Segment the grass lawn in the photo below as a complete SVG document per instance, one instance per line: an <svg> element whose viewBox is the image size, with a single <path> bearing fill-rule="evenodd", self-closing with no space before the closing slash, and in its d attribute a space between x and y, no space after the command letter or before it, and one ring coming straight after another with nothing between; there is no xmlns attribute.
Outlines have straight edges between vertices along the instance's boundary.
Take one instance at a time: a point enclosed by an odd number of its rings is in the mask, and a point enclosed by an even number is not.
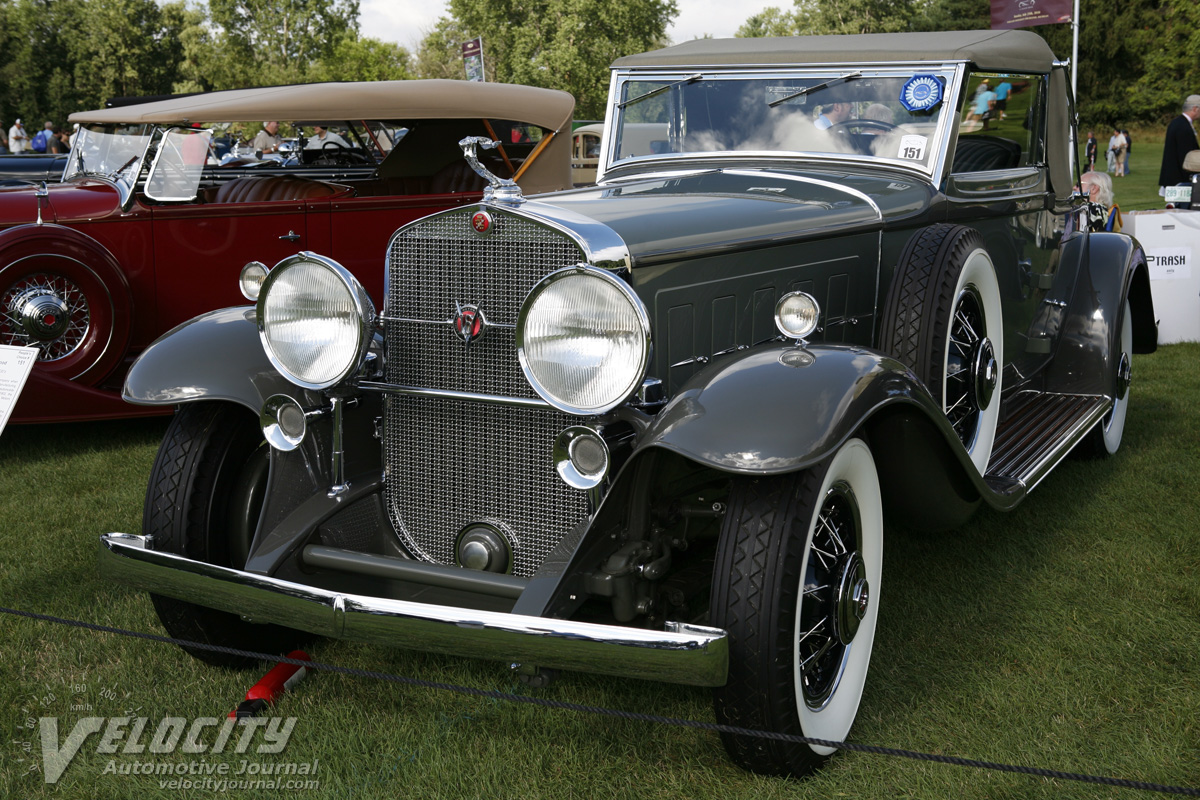
<svg viewBox="0 0 1200 800"><path fill-rule="evenodd" d="M876 654L852 741L1063 770L1200 787L1200 513L1200 419L1194 409L1200 390L1200 345L1173 345L1134 360L1134 396L1121 453L1105 462L1066 461L1012 514L983 510L958 530L934 534L889 527ZM298 686L273 713L298 718L290 742L279 756L249 755L252 761L317 763L318 789L230 791L238 796L340 798L926 798L1100 798L1137 796L1121 790L860 754L841 754L819 775L806 781L759 778L731 766L714 734L514 704L331 674L316 674ZM60 741L85 716L224 716L263 672L237 673L208 668L171 646L0 616L0 798L177 798L189 792L159 786L160 777L104 773L110 764L225 762L235 771L245 755L105 755L90 738L55 787L28 771L40 747L28 717L58 716ZM159 421L8 428L0 439L0 605L157 633L162 632L146 595L100 580L95 566L98 533L139 530L144 486L165 422ZM501 665L323 640L309 650L319 661L489 689L527 693ZM543 692L546 698L711 721L707 691L571 673Z"/></svg>

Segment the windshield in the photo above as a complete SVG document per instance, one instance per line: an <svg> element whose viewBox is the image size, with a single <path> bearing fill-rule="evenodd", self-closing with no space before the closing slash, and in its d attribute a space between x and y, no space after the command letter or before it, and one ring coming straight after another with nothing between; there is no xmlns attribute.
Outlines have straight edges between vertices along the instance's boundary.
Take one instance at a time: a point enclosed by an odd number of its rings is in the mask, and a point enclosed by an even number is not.
<svg viewBox="0 0 1200 800"><path fill-rule="evenodd" d="M152 133L151 126L139 124L135 125L95 125L80 128L63 177L63 181L78 176L97 175L109 178L123 187L126 192L131 192L142 167L142 160Z"/></svg>
<svg viewBox="0 0 1200 800"><path fill-rule="evenodd" d="M825 68L782 73L689 72L648 76L633 74L620 75L613 112L616 116L609 156L610 166L646 158L714 153L762 154L777 153L831 154L898 162L929 170L936 162L944 116L953 69L924 67L851 70Z"/></svg>
<svg viewBox="0 0 1200 800"><path fill-rule="evenodd" d="M144 191L148 197L161 201L190 201L195 197L209 153L212 135L210 131L196 128L174 128L164 132L158 143L157 153L145 184Z"/></svg>

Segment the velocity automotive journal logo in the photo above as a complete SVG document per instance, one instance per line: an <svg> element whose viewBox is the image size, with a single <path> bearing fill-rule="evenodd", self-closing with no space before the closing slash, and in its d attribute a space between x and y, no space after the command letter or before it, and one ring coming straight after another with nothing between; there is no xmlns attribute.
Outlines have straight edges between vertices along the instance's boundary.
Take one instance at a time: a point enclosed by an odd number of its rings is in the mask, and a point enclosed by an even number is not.
<svg viewBox="0 0 1200 800"><path fill-rule="evenodd" d="M284 751L296 725L297 717L250 717L239 720L223 717L153 717L139 714L138 707L107 716L93 715L100 699L119 707L129 698L114 689L78 683L56 689L48 688L25 705L19 727L24 735L15 742L29 772L41 772L45 784L56 784L80 754L95 754L101 761L100 774L158 776L163 788L234 788L250 782L265 788L317 788L316 780L290 780L290 776L313 776L317 773L318 762L282 762L268 758ZM64 710L93 714L72 719L59 713ZM228 754L247 757L231 760ZM212 761L206 756L222 756Z"/></svg>

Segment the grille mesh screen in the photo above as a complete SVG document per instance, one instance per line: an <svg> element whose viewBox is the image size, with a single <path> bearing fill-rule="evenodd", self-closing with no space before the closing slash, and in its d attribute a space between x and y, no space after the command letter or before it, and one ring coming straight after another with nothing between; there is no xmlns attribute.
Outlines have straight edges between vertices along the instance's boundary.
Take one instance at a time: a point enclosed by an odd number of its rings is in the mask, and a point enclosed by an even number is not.
<svg viewBox="0 0 1200 800"><path fill-rule="evenodd" d="M564 485L554 470L551 455L554 438L574 419L553 409L525 408L428 397L390 396L386 408L386 495L389 517L401 541L416 556L436 563L453 564L456 535L470 522L487 521L511 535L514 575L531 576L551 549L588 511L587 494ZM453 318L457 305L478 304L490 323L514 324L522 301L534 284L551 271L583 261L582 250L566 236L522 218L496 214L491 234L480 236L470 225L473 208L420 222L395 239L388 254L389 290L384 315L426 322L386 322L386 379L393 384L525 398L537 397L520 372L511 329L491 327L467 348L445 321Z"/></svg>
<svg viewBox="0 0 1200 800"><path fill-rule="evenodd" d="M523 218L496 214L491 233L480 236L470 225L474 208L430 219L413 227L394 240L388 255L389 293L385 305L385 316L426 322L387 322L387 381L406 385L526 398L537 397L522 374L516 355L512 328L490 327L467 348L449 323L459 305L478 304L489 323L514 325L522 302L531 288L550 271L580 263L585 258L579 246L561 234Z"/></svg>
<svg viewBox="0 0 1200 800"><path fill-rule="evenodd" d="M588 511L587 493L569 488L555 473L550 454L556 434L570 423L570 417L555 410L522 408L443 399L404 397L388 398L386 449L389 472L386 485L390 517L398 535L415 556L442 564L453 564L455 537L470 522L487 521L512 535L514 575L532 576L546 555Z"/></svg>

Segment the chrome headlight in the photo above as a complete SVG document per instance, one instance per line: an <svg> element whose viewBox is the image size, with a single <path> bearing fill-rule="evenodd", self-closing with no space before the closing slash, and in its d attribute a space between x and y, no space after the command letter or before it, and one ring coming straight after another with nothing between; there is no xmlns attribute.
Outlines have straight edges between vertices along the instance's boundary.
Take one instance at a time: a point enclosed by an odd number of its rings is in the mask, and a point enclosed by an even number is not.
<svg viewBox="0 0 1200 800"><path fill-rule="evenodd" d="M304 251L282 261L271 270L263 283L257 305L257 321L261 340L271 363L293 383L308 389L325 389L345 379L362 364L373 333L375 310L368 294L355 277L335 261Z"/></svg>
<svg viewBox="0 0 1200 800"><path fill-rule="evenodd" d="M527 380L543 399L562 411L583 415L603 413L622 403L640 386L649 360L651 336L648 314L642 302L625 282L605 270L581 265L553 272L535 285L526 298L518 316L515 337L519 360Z"/></svg>

